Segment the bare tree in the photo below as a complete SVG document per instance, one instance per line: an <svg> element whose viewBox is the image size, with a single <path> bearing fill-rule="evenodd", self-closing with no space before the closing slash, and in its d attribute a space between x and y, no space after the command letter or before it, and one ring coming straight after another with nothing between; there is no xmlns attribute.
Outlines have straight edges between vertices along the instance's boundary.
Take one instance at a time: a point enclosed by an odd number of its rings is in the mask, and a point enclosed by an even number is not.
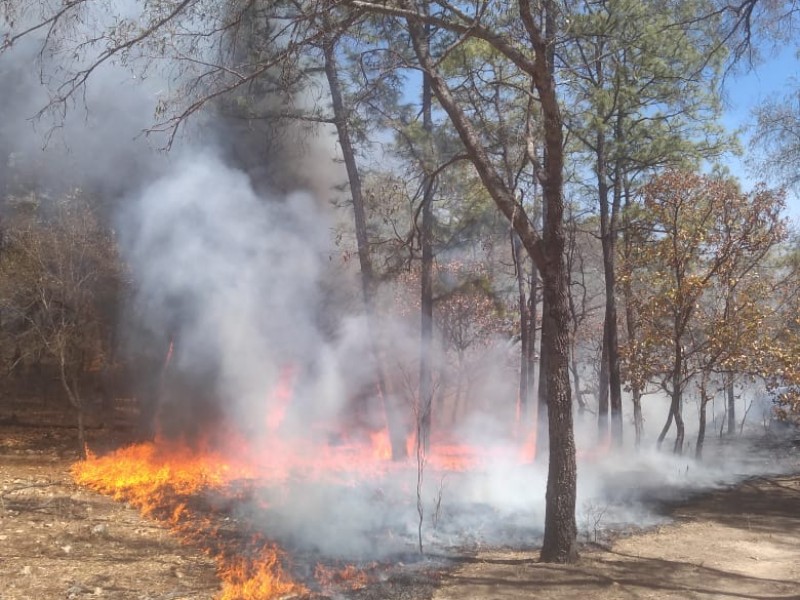
<svg viewBox="0 0 800 600"><path fill-rule="evenodd" d="M34 200L11 221L5 233L5 247L0 260L0 301L4 310L17 321L16 334L28 352L42 351L50 358L69 404L76 411L79 451L84 456L85 440L85 418L92 392L89 388L98 385L97 378L111 356L110 341L122 284L122 271L113 237L102 225L86 201L77 193L59 200L54 207L40 205Z"/></svg>

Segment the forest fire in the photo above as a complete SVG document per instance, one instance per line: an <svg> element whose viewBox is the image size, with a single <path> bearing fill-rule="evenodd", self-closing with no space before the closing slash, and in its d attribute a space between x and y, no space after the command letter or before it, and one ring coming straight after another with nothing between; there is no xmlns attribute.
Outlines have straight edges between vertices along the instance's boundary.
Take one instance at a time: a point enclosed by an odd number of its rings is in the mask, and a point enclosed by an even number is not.
<svg viewBox="0 0 800 600"><path fill-rule="evenodd" d="M369 578L362 568L351 564L317 564L312 575L293 576L286 566L288 553L273 542L269 528L237 517L237 511L245 506L257 505L262 514L269 514L271 503L291 502L292 485L298 483L349 489L355 486L380 485L387 475L413 472L417 467L416 460L392 461L388 433L384 430L350 440L342 436L337 443L299 444L276 435L267 440L251 441L229 429L224 436L214 435L214 441L178 441L157 437L155 441L128 446L103 456L96 456L90 452L86 461L73 465L73 477L77 483L132 505L144 515L163 523L187 543L200 547L216 561L223 587L220 598L224 600L270 599L308 593L309 586L315 590L356 589L365 586ZM425 468L438 472L461 472L474 469L508 453L497 449L477 448L453 443L432 445L425 459ZM415 437L408 436L409 457L414 457ZM262 495L263 490L274 490L273 496Z"/></svg>
<svg viewBox="0 0 800 600"><path fill-rule="evenodd" d="M87 450L87 460L72 467L75 482L136 507L143 515L165 524L184 542L199 547L215 560L222 585L220 600L261 600L358 589L369 583L368 571L379 563L356 560L356 565L295 539L295 529L315 528L314 513L325 512L327 522L343 516L331 507L331 499L353 504L353 493L362 495L364 513L396 510L398 494L386 493L385 489L400 490L411 508L422 470L437 473L439 484L435 513L439 513L445 473L464 474L490 469L496 463L530 464L535 456L535 432L525 438L523 447L495 445L472 446L439 431L424 454L418 451L415 432L409 432L405 442L406 460L394 460L388 427L373 430L360 426L310 420L298 427L291 422L304 412L296 396L301 370L289 362L280 369L268 395L255 429L219 417L199 425L197 415L162 412L154 441L130 445L100 457ZM357 529L355 536L370 538L393 537L392 527L383 516ZM174 347L171 342L161 375L163 393L168 394ZM181 422L192 434L164 427L168 420ZM301 567L293 563L299 549Z"/></svg>

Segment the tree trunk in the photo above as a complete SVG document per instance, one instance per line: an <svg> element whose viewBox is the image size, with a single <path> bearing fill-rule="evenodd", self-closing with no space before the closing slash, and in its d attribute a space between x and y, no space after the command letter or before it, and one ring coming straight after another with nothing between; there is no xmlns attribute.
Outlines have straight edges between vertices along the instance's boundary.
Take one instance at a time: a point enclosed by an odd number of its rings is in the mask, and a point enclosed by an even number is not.
<svg viewBox="0 0 800 600"><path fill-rule="evenodd" d="M671 401L669 410L667 420L664 426L657 439L657 449L661 450L660 449L663 442L668 432L671 427L674 417L674 403L675 402Z"/></svg>
<svg viewBox="0 0 800 600"><path fill-rule="evenodd" d="M433 299L432 278L433 256L432 234L434 181L430 176L426 175L422 212L422 224L420 230L422 256L421 271L421 322L419 388L419 428L423 453L428 453L430 441L433 387L431 361L431 354L433 331ZM423 128L430 136L432 133L431 94L429 77L423 75Z"/></svg>
<svg viewBox="0 0 800 600"><path fill-rule="evenodd" d="M734 379L732 373L728 373L726 377L725 387L726 389L728 418L727 421L727 435L732 436L736 434L736 412L734 386Z"/></svg>
<svg viewBox="0 0 800 600"><path fill-rule="evenodd" d="M527 359L528 385L528 400L530 401L532 389L535 389L537 383L536 366L537 338L537 318L538 314L537 305L537 298L539 294L539 278L537 268L532 264L529 292L528 297L528 326L529 330L528 335Z"/></svg>
<svg viewBox="0 0 800 600"><path fill-rule="evenodd" d="M527 353L524 358L527 362L528 386L528 400L530 401L533 391L541 380L541 370L539 370L537 380L537 361L536 357L537 349L537 320L538 313L537 304L539 293L539 270L534 262L531 266L530 284L528 298L528 336ZM538 227L542 212L540 199L538 195L536 183L534 181L533 216L533 223ZM539 352L541 357L541 348Z"/></svg>
<svg viewBox="0 0 800 600"><path fill-rule="evenodd" d="M570 355L571 365L570 369L572 374L573 388L575 391L578 407L578 415L581 420L584 416L587 408L586 403L581 393L579 366L574 346L574 337L570 350Z"/></svg>
<svg viewBox="0 0 800 600"><path fill-rule="evenodd" d="M574 287L571 286L569 292L569 308L571 320L570 339L570 370L578 408L578 418L583 419L587 407L581 392L579 366L576 349L576 341L581 321L577 311L575 299ZM571 278L574 276L575 271L576 229L574 217L570 214L569 221L569 235L568 239L569 247L565 254L567 260L566 267ZM586 305L585 286L581 304L581 316L585 315ZM581 260L581 275L585 278L583 262Z"/></svg>
<svg viewBox="0 0 800 600"><path fill-rule="evenodd" d="M603 362L601 366L601 383L598 427L601 438L605 438L607 426L609 395L611 407L611 437L618 446L622 441L621 384L619 365L619 354L617 326L615 267L616 228L615 223L621 194L619 175L615 183L614 206L610 211L609 202L609 187L607 183L605 137L602 130L597 132L596 147L596 162L600 216L600 230L605 287L605 310L603 342ZM603 367L606 368L607 382L602 381ZM597 70L602 73L599 61Z"/></svg>
<svg viewBox="0 0 800 600"><path fill-rule="evenodd" d="M529 371L529 362L530 330L529 323L530 317L528 300L526 296L526 284L522 261L522 248L518 236L513 235L512 244L512 251L516 272L518 299L518 307L520 318L520 360L517 411L518 426L523 429L527 421L531 375Z"/></svg>
<svg viewBox="0 0 800 600"><path fill-rule="evenodd" d="M569 277L564 260L565 242L563 218L563 125L555 89L555 65L556 7L551 0L543 2L545 27L544 40L535 39L536 27L530 20L533 16L529 0L521 0L519 4L523 22L533 39L536 71L533 79L539 93L544 127L545 150L543 190L544 206L543 219L543 238L546 261L542 269L543 287L543 298L547 307L549 336L546 370L542 374L542 378L547 379L549 438L549 458L546 503L545 529L540 557L543 562L569 563L577 559L577 530L575 518L577 473L572 406L568 367L569 355Z"/></svg>
<svg viewBox="0 0 800 600"><path fill-rule="evenodd" d="M375 284L366 225L366 213L360 176L348 126L348 112L345 107L338 76L335 52L336 38L329 38L323 46L326 76L329 86L332 106L337 134L345 165L353 204L354 220L368 332L375 364L375 373L378 391L382 401L392 450L392 458L397 461L407 456L405 428L402 423L401 412L395 401L387 392L386 380L381 359L380 343L375 334L375 315L374 306Z"/></svg>
<svg viewBox="0 0 800 600"><path fill-rule="evenodd" d="M676 351L676 358L674 367L675 371L673 374L673 393L671 410L674 417L676 428L676 438L673 451L676 454L682 454L685 431L684 423L682 417L682 388L681 384L682 376L682 349L678 348Z"/></svg>
<svg viewBox="0 0 800 600"><path fill-rule="evenodd" d="M567 274L563 258L563 233L558 228L547 225L548 239L546 243L552 262L543 278L545 304L548 310L548 331L547 358L541 379L546 380L549 442L549 462L546 501L545 531L541 555L541 561L565 563L574 561L577 556L575 513L577 472L575 458L572 405L568 368L569 355ZM562 216L549 214L560 221Z"/></svg>
<svg viewBox="0 0 800 600"><path fill-rule="evenodd" d="M698 460L702 459L703 450L706 428L707 419L706 410L709 399L704 391L701 398L697 440L695 452L695 458Z"/></svg>
<svg viewBox="0 0 800 600"><path fill-rule="evenodd" d="M552 332L551 313L549 309L549 301L546 293L543 293L542 308L542 324L540 340L539 361L538 371L539 375L537 395L537 405L535 449L536 460L542 460L548 455L549 443L548 407L549 395L549 357L552 346ZM545 289L547 284L543 281L543 286Z"/></svg>
<svg viewBox="0 0 800 600"><path fill-rule="evenodd" d="M86 448L85 423L84 407L77 383L77 378L73 378L73 384L70 386L66 371L66 363L65 350L61 348L58 355L60 380L63 388L72 407L76 410L77 418L78 453L81 460L87 459Z"/></svg>
<svg viewBox="0 0 800 600"><path fill-rule="evenodd" d="M626 328L628 344L633 344L636 339L636 318L632 302L633 295L629 280L625 279L622 288L625 304L625 310ZM630 200L630 195L628 182L620 167L618 175L622 179L625 202L625 209L623 213L623 249L626 261L630 259L631 243L629 229L630 222L629 218ZM631 385L632 399L634 410L635 443L637 448L640 448L643 431L643 419L641 407L642 390L634 379ZM661 436L659 446L663 440Z"/></svg>
<svg viewBox="0 0 800 600"><path fill-rule="evenodd" d="M609 393L609 376L608 371L609 367L608 352L608 337L607 333L608 321L604 320L600 368L598 379L598 436L601 442L606 440L608 433Z"/></svg>
<svg viewBox="0 0 800 600"><path fill-rule="evenodd" d="M615 175L611 213L609 223L609 245L606 284L606 315L610 324L609 331L609 385L611 416L611 431L613 440L616 446L621 446L623 442L622 389L620 367L620 359L617 312L616 283L617 226L622 198L622 162L618 158L615 162ZM618 141L622 136L622 121L618 115L616 128Z"/></svg>
<svg viewBox="0 0 800 600"><path fill-rule="evenodd" d="M686 322L684 314L680 313L675 318L673 333L673 364L671 376L672 393L671 410L676 426L676 438L673 450L674 454L682 454L684 437L684 423L682 417L682 401L684 366L684 351L682 342L684 330L682 324ZM682 274L676 270L677 289L681 289L681 280Z"/></svg>
<svg viewBox="0 0 800 600"><path fill-rule="evenodd" d="M424 190L422 204L422 223L420 229L420 242L422 258L421 267L421 320L419 390L419 426L421 448L426 455L429 450L431 429L431 415L433 400L433 390L431 358L433 331L433 291L432 287L433 249L432 233L433 229L433 212L434 180L430 172L430 165L422 164L421 167L425 174ZM427 73L423 73L422 88L422 106L423 128L426 134L425 144L432 144L433 125L432 114L432 93L430 77ZM424 25L425 38L423 42L427 47L430 37L430 25Z"/></svg>
<svg viewBox="0 0 800 600"><path fill-rule="evenodd" d="M643 431L643 419L641 403L642 394L635 386L632 390L632 399L634 418L635 440L635 447L640 448Z"/></svg>

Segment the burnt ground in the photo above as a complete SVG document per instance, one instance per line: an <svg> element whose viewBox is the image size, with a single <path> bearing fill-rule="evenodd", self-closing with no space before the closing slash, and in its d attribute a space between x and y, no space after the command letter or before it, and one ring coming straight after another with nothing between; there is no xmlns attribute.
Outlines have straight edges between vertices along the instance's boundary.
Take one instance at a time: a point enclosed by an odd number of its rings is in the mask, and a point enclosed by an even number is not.
<svg viewBox="0 0 800 600"><path fill-rule="evenodd" d="M380 574L364 589L343 594L355 600L430 599L440 600L549 598L751 598L755 599L800 598L800 475L753 478L731 489L714 492L670 508L674 523L618 538L604 547L586 545L576 566L556 566L537 563L535 552L494 550L460 558L443 569L439 562L435 569L398 565ZM211 600L221 590L214 563L198 550L182 544L166 529L140 516L133 508L73 485L68 470L76 458L72 429L31 427L0 421L0 600L112 598L122 600ZM95 443L111 443L99 429L90 431Z"/></svg>

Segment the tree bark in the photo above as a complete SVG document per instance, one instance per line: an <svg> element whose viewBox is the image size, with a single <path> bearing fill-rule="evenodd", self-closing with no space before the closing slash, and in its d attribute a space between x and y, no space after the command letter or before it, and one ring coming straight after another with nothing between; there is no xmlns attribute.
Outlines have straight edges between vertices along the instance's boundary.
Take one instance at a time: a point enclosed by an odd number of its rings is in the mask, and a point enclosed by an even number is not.
<svg viewBox="0 0 800 600"><path fill-rule="evenodd" d="M426 173L424 187L422 211L422 222L420 230L420 241L422 257L421 268L421 320L419 390L419 428L421 448L426 455L429 451L430 441L433 395L431 355L433 332L433 288L432 284L433 250L432 234L433 226L433 213L432 209L434 190L433 176ZM427 135L426 143L430 143L433 131L432 110L432 93L429 75L424 73L422 85L422 105L423 129ZM425 25L425 39L422 43L427 45L430 34L430 25ZM427 171L426 165L421 166Z"/></svg>
<svg viewBox="0 0 800 600"><path fill-rule="evenodd" d="M387 391L386 380L381 359L380 342L376 337L374 301L375 291L375 282L366 223L366 215L360 175L348 125L348 112L345 106L338 77L335 49L336 37L330 37L323 45L326 78L329 86L332 107L337 134L345 165L353 204L354 221L361 276L363 298L366 312L367 326L375 364L375 375L377 383L377 390L383 403L392 452L392 458L397 461L407 456L405 428L402 423L401 412L395 401Z"/></svg>
<svg viewBox="0 0 800 600"><path fill-rule="evenodd" d="M552 230L549 225L545 231L547 235L546 245L551 252L550 257L553 262L544 281L544 295L549 313L549 337L546 367L542 378L547 380L548 403L549 461L546 501L545 531L541 555L541 561L564 563L575 561L577 555L575 514L577 469L575 459L572 406L568 368L569 353L567 281L567 274L563 259L563 234Z"/></svg>
<svg viewBox="0 0 800 600"><path fill-rule="evenodd" d="M709 399L705 393L702 393L700 408L698 428L698 433L695 452L695 458L698 460L702 459L703 449L706 430L707 418L707 406Z"/></svg>
<svg viewBox="0 0 800 600"><path fill-rule="evenodd" d="M527 421L531 376L529 369L529 348L531 343L529 321L530 323L529 304L526 295L526 284L522 258L521 243L514 233L512 241L512 251L516 272L518 299L518 307L520 318L520 361L517 411L518 425L523 428Z"/></svg>
<svg viewBox="0 0 800 600"><path fill-rule="evenodd" d="M640 448L643 432L643 419L641 401L642 396L637 386L633 386L631 391L632 393L632 399L634 419L635 441L635 447Z"/></svg>
<svg viewBox="0 0 800 600"><path fill-rule="evenodd" d="M537 407L535 449L536 460L542 460L548 456L549 446L549 416L548 412L549 386L550 380L549 375L550 363L549 359L553 342L552 337L552 325L548 297L543 288L542 311L542 325L540 339L539 362L538 370L539 376L537 394ZM548 285L544 282L544 288Z"/></svg>
<svg viewBox="0 0 800 600"><path fill-rule="evenodd" d="M605 287L605 308L603 346L603 362L601 366L601 375L600 404L598 412L598 427L601 438L605 438L607 429L608 401L610 396L611 414L611 436L616 445L620 445L622 441L621 383L619 364L619 351L617 325L615 268L616 222L621 188L618 174L615 183L613 209L609 205L609 187L607 181L606 146L605 134L601 129L596 135L596 163L600 217L600 229ZM603 366L607 375L607 382L603 377ZM598 72L603 73L599 61Z"/></svg>
<svg viewBox="0 0 800 600"><path fill-rule="evenodd" d="M726 387L727 407L728 416L727 423L727 435L732 436L736 434L736 411L734 387L734 379L732 373L728 373L726 376L725 389Z"/></svg>
<svg viewBox="0 0 800 600"><path fill-rule="evenodd" d="M601 441L605 440L608 434L609 394L609 376L608 371L609 367L608 352L608 321L604 318L603 332L601 354L600 371L598 377L598 436Z"/></svg>
<svg viewBox="0 0 800 600"><path fill-rule="evenodd" d="M671 400L670 406L668 414L667 420L659 435L657 439L657 449L660 449L663 442L668 432L672 425L674 418L674 402Z"/></svg>
<svg viewBox="0 0 800 600"><path fill-rule="evenodd" d="M568 368L569 354L569 276L564 259L565 245L563 205L563 124L555 88L555 65L556 7L551 0L543 1L545 29L543 40L538 38L539 31L534 22L530 0L519 0L521 18L533 43L535 70L533 79L539 93L544 123L545 150L543 191L544 205L543 237L546 261L542 270L544 299L548 313L550 341L548 348L547 368L541 376L547 380L549 437L549 457L544 538L540 557L543 562L569 563L577 559L577 529L575 518L577 473L571 393Z"/></svg>
<svg viewBox="0 0 800 600"><path fill-rule="evenodd" d="M606 280L606 315L610 324L609 331L609 385L611 416L611 428L612 438L616 446L621 446L623 442L622 389L620 367L620 354L619 350L616 287L616 253L618 232L617 227L622 197L622 161L618 158L615 162L615 175L608 236L609 241L607 273ZM618 144L622 138L622 120L618 114L615 130Z"/></svg>
<svg viewBox="0 0 800 600"><path fill-rule="evenodd" d="M675 363L673 374L673 388L672 405L671 409L675 421L676 429L676 438L673 450L674 454L682 454L685 430L682 414L682 389L681 382L682 378L683 350L679 345L676 349Z"/></svg>
<svg viewBox="0 0 800 600"><path fill-rule="evenodd" d="M427 453L430 448L431 424L431 411L433 404L433 373L431 367L431 347L433 343L433 193L433 177L426 174L425 188L422 200L422 225L420 229L420 244L422 248L422 261L420 279L420 349L419 372L419 429L423 453ZM422 94L423 129L430 135L433 131L433 122L431 112L431 90L429 78L423 75Z"/></svg>

